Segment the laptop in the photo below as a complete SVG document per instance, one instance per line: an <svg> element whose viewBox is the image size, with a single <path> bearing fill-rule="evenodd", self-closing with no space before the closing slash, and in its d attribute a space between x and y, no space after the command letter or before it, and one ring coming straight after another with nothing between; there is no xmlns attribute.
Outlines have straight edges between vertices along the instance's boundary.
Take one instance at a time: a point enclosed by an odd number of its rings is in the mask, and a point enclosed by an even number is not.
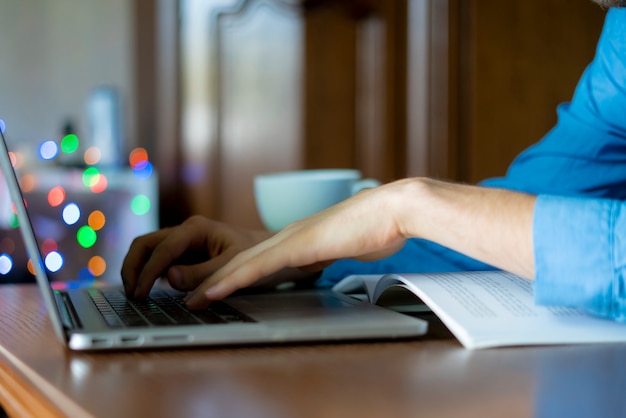
<svg viewBox="0 0 626 418"><path fill-rule="evenodd" d="M0 166L16 210L21 234L54 329L60 341L71 350L110 350L175 347L209 346L395 339L421 336L427 332L427 322L423 320L386 309L331 290L322 289L279 291L260 293L241 293L213 303L204 311L187 311L182 300L183 294L165 286L155 286L148 299L136 301L126 298L122 286L68 286L61 290L54 286L46 269L32 222L29 216L17 175L13 168L6 139L4 122L0 119Z"/></svg>

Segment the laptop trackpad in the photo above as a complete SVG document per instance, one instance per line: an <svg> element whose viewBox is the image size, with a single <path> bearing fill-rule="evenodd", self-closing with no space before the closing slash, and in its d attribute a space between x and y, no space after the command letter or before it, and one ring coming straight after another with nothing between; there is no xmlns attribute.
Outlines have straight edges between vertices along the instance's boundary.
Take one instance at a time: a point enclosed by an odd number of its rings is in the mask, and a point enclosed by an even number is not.
<svg viewBox="0 0 626 418"><path fill-rule="evenodd" d="M386 309L353 299L348 296L327 290L315 290L311 291L281 292L235 296L227 299L226 302L233 307L245 313L252 318L260 321L281 319L290 320L312 320L330 316L339 319L343 316L352 320L366 314L376 315L387 311Z"/></svg>

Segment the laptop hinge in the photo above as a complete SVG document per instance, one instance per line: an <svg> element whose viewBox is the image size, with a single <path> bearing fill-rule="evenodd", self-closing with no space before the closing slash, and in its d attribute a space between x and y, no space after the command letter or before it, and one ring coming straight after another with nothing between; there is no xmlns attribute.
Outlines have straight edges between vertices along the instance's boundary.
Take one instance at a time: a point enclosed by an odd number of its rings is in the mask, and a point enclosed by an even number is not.
<svg viewBox="0 0 626 418"><path fill-rule="evenodd" d="M54 292L57 304L59 308L61 320L65 328L70 330L74 329L81 328L81 323L79 321L72 303L67 293L56 291Z"/></svg>

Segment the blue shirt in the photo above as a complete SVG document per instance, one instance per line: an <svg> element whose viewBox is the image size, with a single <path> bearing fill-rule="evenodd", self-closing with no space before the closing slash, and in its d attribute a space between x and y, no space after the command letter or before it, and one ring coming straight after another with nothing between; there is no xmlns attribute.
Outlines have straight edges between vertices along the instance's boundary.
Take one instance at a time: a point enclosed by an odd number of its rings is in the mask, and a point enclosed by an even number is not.
<svg viewBox="0 0 626 418"><path fill-rule="evenodd" d="M533 230L535 257L535 301L541 304L579 307L591 313L620 320L626 320L626 306L622 301L626 294L624 276L626 272L626 207L623 201L626 197L626 9L610 9L607 13L605 23L594 58L581 77L571 102L562 104L557 109L558 121L554 128L539 142L526 150L513 161L505 177L489 179L481 183L485 186L510 189L539 195L535 208ZM390 257L374 262L362 262L341 259L326 269L318 283L323 286L331 285L348 274L368 274L477 270L489 270L493 267L428 241L411 238L402 250Z"/></svg>

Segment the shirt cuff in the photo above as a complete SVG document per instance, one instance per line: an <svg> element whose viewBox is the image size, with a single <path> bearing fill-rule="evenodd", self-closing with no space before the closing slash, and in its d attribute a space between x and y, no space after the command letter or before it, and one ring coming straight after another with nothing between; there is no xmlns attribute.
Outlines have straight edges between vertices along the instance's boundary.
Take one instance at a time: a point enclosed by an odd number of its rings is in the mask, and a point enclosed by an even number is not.
<svg viewBox="0 0 626 418"><path fill-rule="evenodd" d="M563 197L547 195L539 195L536 203L533 222L533 232L535 263L535 303L542 305L553 305L575 307L596 315L625 321L624 287L625 245L623 236L616 235L614 231L626 231L626 221L621 213L626 213L622 208L623 203L611 200Z"/></svg>

